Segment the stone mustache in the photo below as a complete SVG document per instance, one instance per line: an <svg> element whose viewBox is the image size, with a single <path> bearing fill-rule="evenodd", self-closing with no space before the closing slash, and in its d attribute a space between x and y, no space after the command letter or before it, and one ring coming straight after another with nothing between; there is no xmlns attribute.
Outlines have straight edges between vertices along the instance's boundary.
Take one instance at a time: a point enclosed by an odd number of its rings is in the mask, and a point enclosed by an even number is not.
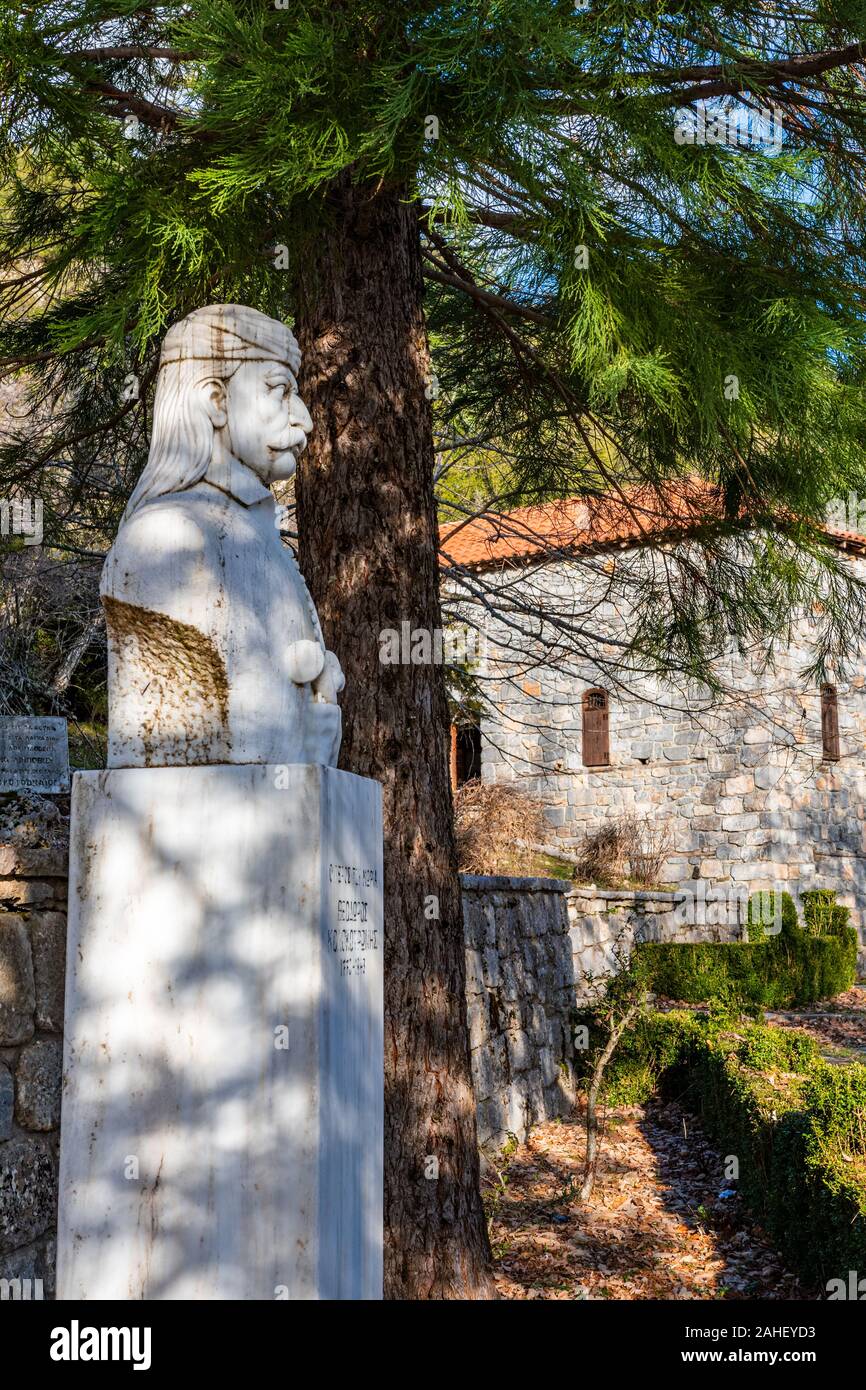
<svg viewBox="0 0 866 1390"><path fill-rule="evenodd" d="M337 763L342 719L336 699L345 681L336 656L326 649L315 608L293 555L280 539L271 482L291 478L313 424L297 392L299 347L287 326L245 306L217 305L196 310L169 330L163 343L156 390L150 455L104 565L100 589L108 629L109 768L214 764Z"/></svg>

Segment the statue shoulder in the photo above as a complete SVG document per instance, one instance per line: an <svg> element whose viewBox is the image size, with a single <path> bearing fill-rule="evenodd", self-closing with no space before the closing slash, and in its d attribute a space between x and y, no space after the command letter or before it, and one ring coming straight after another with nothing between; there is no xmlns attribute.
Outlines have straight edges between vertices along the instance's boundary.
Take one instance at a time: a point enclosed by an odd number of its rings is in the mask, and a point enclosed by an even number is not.
<svg viewBox="0 0 866 1390"><path fill-rule="evenodd" d="M208 527L207 518L198 502L190 493L172 493L143 503L119 529L114 545L132 551L145 546L153 559L153 544L159 549L169 548L177 544L201 545L205 543Z"/></svg>
<svg viewBox="0 0 866 1390"><path fill-rule="evenodd" d="M101 594L130 595L144 589L163 591L189 583L193 570L201 579L220 566L214 531L205 512L189 494L169 494L142 504L120 528L106 559L101 580Z"/></svg>

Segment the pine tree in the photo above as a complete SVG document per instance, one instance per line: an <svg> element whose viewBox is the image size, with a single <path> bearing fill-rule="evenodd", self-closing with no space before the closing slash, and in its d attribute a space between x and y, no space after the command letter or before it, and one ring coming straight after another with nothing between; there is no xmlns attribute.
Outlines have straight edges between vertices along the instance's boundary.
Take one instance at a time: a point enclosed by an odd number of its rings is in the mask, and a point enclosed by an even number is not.
<svg viewBox="0 0 866 1390"><path fill-rule="evenodd" d="M503 498L607 492L699 474L717 489L720 505L699 534L699 553L671 554L647 590L636 640L643 657L699 674L723 637L771 634L794 605L820 592L825 616L818 661L850 635L855 595L819 529L828 502L863 490L863 254L866 16L864 0L778 0L778 4L498 0L443 4L282 0L67 0L33 6L0 4L3 365L27 373L41 405L0 450L0 484L49 496L45 538L72 553L100 549L142 465L159 340L167 324L204 302L241 302L295 321L305 357L301 388L317 426L297 481L301 560L332 645L346 669L344 766L384 782L386 805L387 1292L394 1297L486 1297L492 1290L480 1192L463 989L463 941L446 757L446 690L441 666L381 666L377 639L384 628L439 626L433 454L465 426L508 452ZM730 535L749 547L749 564L731 562Z"/></svg>

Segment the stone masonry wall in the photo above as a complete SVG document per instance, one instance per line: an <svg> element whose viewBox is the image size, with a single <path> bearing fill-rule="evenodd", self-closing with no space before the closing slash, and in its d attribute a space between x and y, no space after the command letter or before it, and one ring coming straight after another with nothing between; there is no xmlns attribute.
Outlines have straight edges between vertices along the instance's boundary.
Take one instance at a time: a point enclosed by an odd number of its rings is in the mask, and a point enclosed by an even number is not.
<svg viewBox="0 0 866 1390"><path fill-rule="evenodd" d="M566 894L570 884L557 880L463 875L462 879L467 971L467 1003L473 1078L476 1096L479 1138L482 1150L498 1151L512 1134L522 1141L532 1124L567 1112L574 1100L572 1015L575 1005L575 988Z"/></svg>
<svg viewBox="0 0 866 1390"><path fill-rule="evenodd" d="M620 969L637 941L680 942L733 941L743 937L740 923L721 923L696 926L682 920L681 900L674 892L605 891L577 886L560 879L462 876L467 972L467 1000L473 1081L476 1095L479 1141L483 1151L496 1152L512 1136L522 1141L532 1125L568 1112L574 1103L574 1012L593 997L595 987Z"/></svg>
<svg viewBox="0 0 866 1390"><path fill-rule="evenodd" d="M682 920L682 899L674 892L649 892L630 890L603 891L590 887L568 885L566 899L574 967L576 997L581 1003L592 998L594 980L602 980L617 972L629 957L632 947L639 942L696 943L737 941L743 938L745 930L727 904L721 905L718 912L721 921L697 925ZM704 916L713 916L711 903Z"/></svg>
<svg viewBox="0 0 866 1390"><path fill-rule="evenodd" d="M68 829L64 799L28 795L0 797L0 1279L41 1280L44 1297L52 1295L54 1287L57 1187L65 968ZM30 1297L37 1296L37 1285L31 1284Z"/></svg>
<svg viewBox="0 0 866 1390"><path fill-rule="evenodd" d="M482 776L485 781L514 784L544 800L550 838L564 851L573 850L585 835L629 812L669 827L673 842L659 881L672 884L694 878L756 890L783 887L794 894L813 887L833 888L852 910L852 923L862 928L866 920L866 638L844 674L836 676L841 758L827 762L822 750L820 690L816 681L801 674L815 656L811 616L800 615L776 645L773 665L764 666L757 652L729 652L717 667L730 692L720 700L695 683L675 689L643 676L630 678L626 672L605 665L602 659L551 660L551 646L532 637L516 644L512 630L490 619L484 665L484 691L490 706L482 724ZM595 596L585 571L560 562L505 576L502 582L525 589L550 613L578 611L597 632L615 637L628 632L628 615ZM609 695L610 767L586 768L582 760L582 695L587 688L601 686ZM861 578L866 572L866 561L849 561ZM627 566L628 555L606 563Z"/></svg>

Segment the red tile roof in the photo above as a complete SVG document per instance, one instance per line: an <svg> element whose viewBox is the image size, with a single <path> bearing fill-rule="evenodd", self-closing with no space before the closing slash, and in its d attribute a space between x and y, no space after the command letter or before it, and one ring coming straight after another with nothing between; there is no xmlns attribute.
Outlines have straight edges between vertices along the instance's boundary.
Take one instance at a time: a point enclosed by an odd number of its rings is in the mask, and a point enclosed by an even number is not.
<svg viewBox="0 0 866 1390"><path fill-rule="evenodd" d="M488 569L586 551L673 538L723 518L721 493L707 482L690 479L658 488L647 486L631 490L622 496L576 497L517 509L508 513L494 514L442 526L440 534L440 567ZM866 554L866 536L827 528L824 534L844 548Z"/></svg>

